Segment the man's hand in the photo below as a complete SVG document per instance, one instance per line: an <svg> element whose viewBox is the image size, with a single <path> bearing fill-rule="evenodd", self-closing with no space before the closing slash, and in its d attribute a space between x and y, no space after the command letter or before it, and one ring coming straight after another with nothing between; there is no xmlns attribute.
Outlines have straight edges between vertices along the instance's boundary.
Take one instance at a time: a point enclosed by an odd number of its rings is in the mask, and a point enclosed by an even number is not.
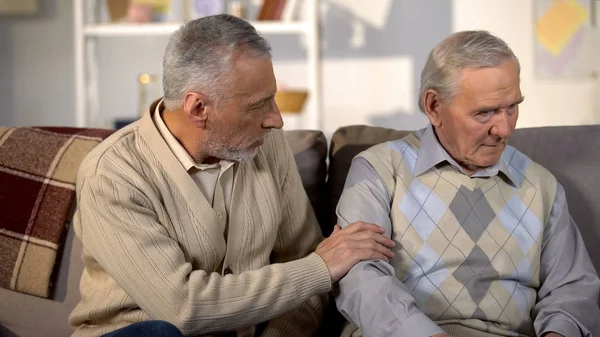
<svg viewBox="0 0 600 337"><path fill-rule="evenodd" d="M395 246L395 242L383 235L385 231L382 227L373 224L357 221L342 229L337 224L332 234L318 245L315 251L324 261L328 268L331 276L332 282L336 282L341 278L358 262L362 260L377 259L388 260L395 255L389 249Z"/></svg>

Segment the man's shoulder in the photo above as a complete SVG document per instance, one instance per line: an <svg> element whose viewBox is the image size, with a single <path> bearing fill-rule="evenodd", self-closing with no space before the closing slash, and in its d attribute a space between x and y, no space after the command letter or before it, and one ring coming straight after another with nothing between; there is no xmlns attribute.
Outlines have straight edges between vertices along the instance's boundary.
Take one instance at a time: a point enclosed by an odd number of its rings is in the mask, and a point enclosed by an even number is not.
<svg viewBox="0 0 600 337"><path fill-rule="evenodd" d="M79 177L87 177L95 175L101 170L116 166L120 163L133 160L139 156L139 150L135 143L139 142L138 131L138 123L136 122L117 131L108 137L89 152L83 160L79 168Z"/></svg>
<svg viewBox="0 0 600 337"><path fill-rule="evenodd" d="M356 157L362 157L368 160L371 158L376 158L379 160L386 162L392 162L399 160L408 155L416 158L417 153L420 145L420 140L418 136L418 132L413 132L401 138L380 143L373 146L359 153Z"/></svg>
<svg viewBox="0 0 600 337"><path fill-rule="evenodd" d="M512 175L517 179L523 177L530 181L533 180L538 180L547 181L556 179L550 171L540 164L531 159L531 158L516 148L508 144L502 154L501 159Z"/></svg>

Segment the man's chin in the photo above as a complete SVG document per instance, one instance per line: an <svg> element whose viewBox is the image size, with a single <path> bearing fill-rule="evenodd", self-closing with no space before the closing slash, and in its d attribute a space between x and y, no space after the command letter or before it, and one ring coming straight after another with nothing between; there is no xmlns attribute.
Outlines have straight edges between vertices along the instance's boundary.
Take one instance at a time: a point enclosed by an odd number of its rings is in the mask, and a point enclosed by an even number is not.
<svg viewBox="0 0 600 337"><path fill-rule="evenodd" d="M242 163L252 161L256 155L258 151L258 147L254 147L252 148L244 149L243 151L237 150L239 151L232 151L228 153L225 159L232 162L237 162Z"/></svg>
<svg viewBox="0 0 600 337"><path fill-rule="evenodd" d="M500 160L501 156L497 155L487 155L489 156L485 156L479 160L475 163L474 164L481 169L487 168L497 164Z"/></svg>

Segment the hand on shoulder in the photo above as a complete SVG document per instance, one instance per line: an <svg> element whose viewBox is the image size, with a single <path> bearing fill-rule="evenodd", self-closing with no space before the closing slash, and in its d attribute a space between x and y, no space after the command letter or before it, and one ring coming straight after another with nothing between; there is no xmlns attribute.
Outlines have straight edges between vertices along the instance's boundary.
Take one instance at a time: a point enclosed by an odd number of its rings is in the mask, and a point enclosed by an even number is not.
<svg viewBox="0 0 600 337"><path fill-rule="evenodd" d="M387 261L394 255L390 249L395 246L395 242L388 238L384 235L385 229L374 224L357 221L342 229L337 224L332 234L318 245L315 252L321 257L327 266L331 276L332 282L336 282L340 279L358 262L364 260L372 260L379 259Z"/></svg>

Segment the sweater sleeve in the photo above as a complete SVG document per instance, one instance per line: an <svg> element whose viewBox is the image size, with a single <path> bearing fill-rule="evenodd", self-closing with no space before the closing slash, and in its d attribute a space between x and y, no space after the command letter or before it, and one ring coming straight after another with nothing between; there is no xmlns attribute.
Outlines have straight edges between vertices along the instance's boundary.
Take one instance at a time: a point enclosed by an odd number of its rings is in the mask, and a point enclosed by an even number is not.
<svg viewBox="0 0 600 337"><path fill-rule="evenodd" d="M272 255L272 261L276 263L284 263L305 257L311 253L322 239L322 234L311 205L305 191L291 150L286 142L285 137L281 137L279 151L274 152L277 161L282 163L281 184L280 190L283 216ZM312 336L321 322L324 308L327 303L327 294L323 293L307 299L301 305L270 321L262 335L263 336ZM329 270L322 260L320 265L313 270L313 277L318 278L325 276L330 280Z"/></svg>
<svg viewBox="0 0 600 337"><path fill-rule="evenodd" d="M272 318L293 307L300 305L315 295L327 292L331 283L324 277L314 282L315 266L322 270L323 261L314 253L297 260L268 266L234 275L222 275L194 269L185 258L184 253L176 241L169 236L164 226L159 223L158 218L145 195L131 185L114 181L102 175L95 175L83 179L80 191L78 216L84 248L126 293L135 301L137 305L153 319L168 321L175 325L185 334L204 334L220 331L229 331L255 324Z"/></svg>
<svg viewBox="0 0 600 337"><path fill-rule="evenodd" d="M380 260L370 260L357 263L339 282L339 292L336 296L336 304L341 313L360 328L363 336L391 337L402 336L428 337L436 334L443 333L442 329L420 310L417 302L407 287L397 278L394 268L390 263ZM391 196L383 181L394 181L391 176L383 178L365 158L357 157L352 163L336 212L340 226L344 227L355 221L364 221L378 224L386 229L386 235L392 238L392 224L390 218Z"/></svg>

